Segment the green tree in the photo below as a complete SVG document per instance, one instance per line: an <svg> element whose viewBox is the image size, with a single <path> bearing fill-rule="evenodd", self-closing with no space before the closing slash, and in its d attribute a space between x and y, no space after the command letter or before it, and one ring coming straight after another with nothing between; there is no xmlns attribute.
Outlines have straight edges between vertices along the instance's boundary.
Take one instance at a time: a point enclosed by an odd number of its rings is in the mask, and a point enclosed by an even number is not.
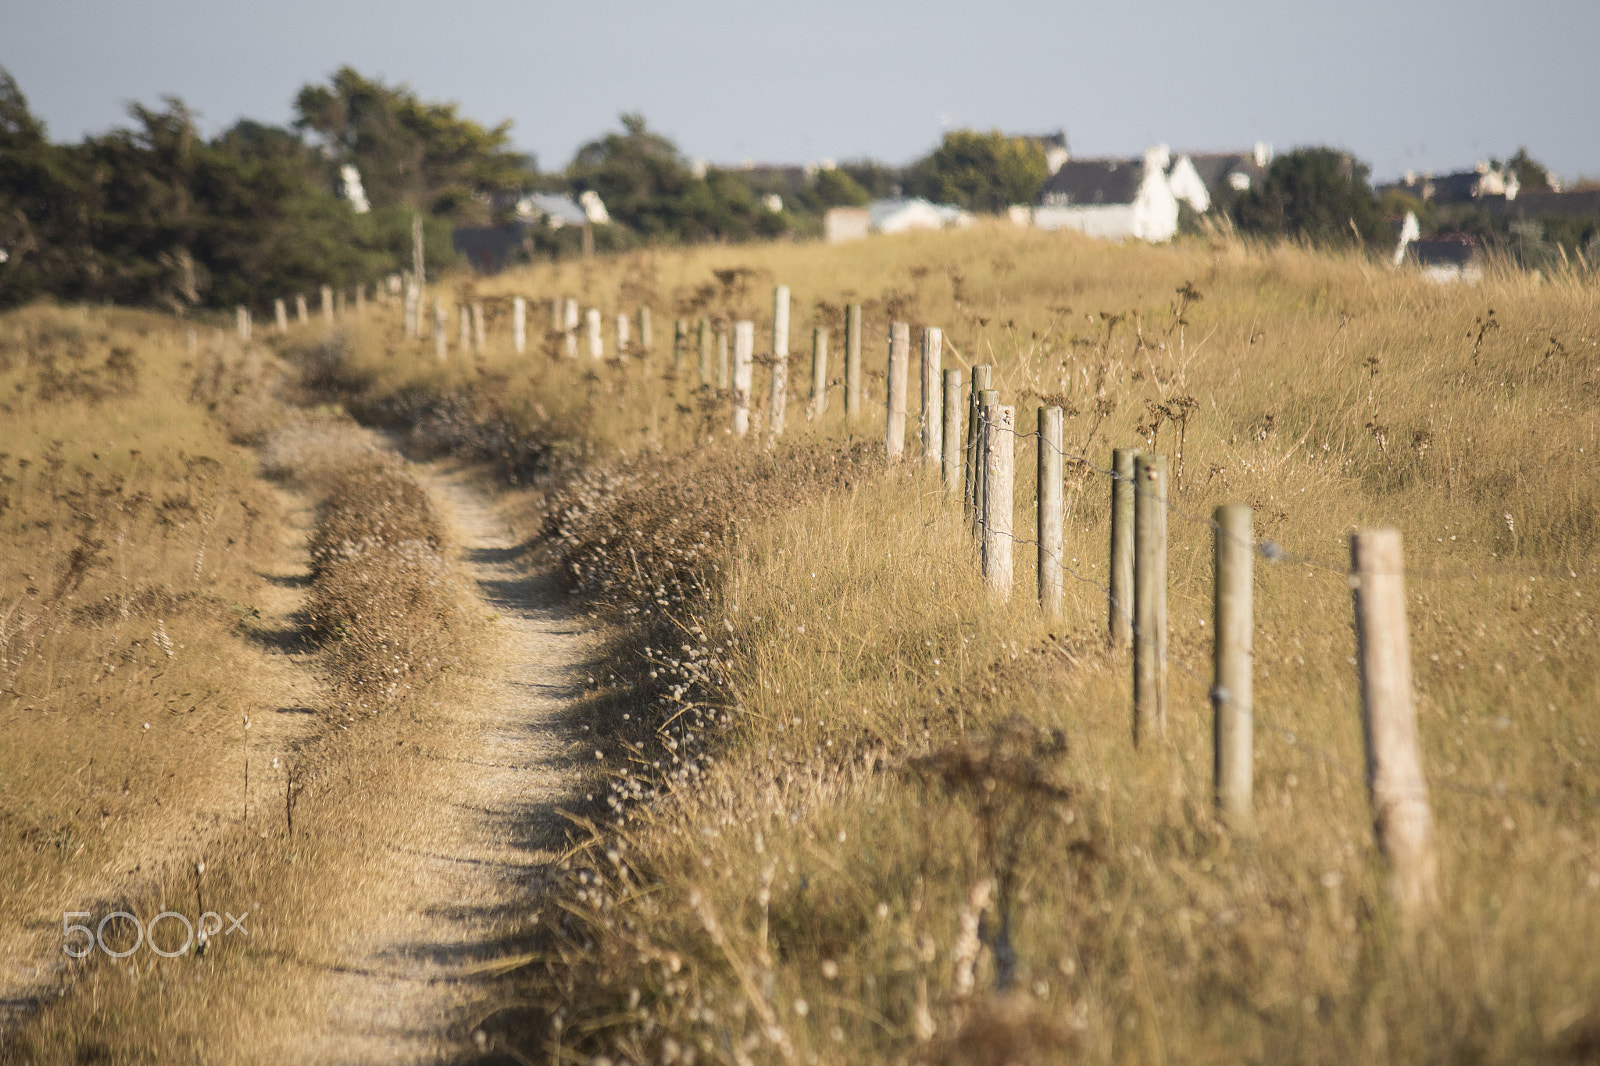
<svg viewBox="0 0 1600 1066"><path fill-rule="evenodd" d="M1235 219L1241 231L1261 235L1283 235L1321 245L1337 246L1380 241L1388 236L1384 218L1368 182L1369 168L1347 153L1328 147L1299 148L1275 159L1260 187L1247 192L1235 205Z"/></svg>
<svg viewBox="0 0 1600 1066"><path fill-rule="evenodd" d="M534 171L527 158L510 149L509 121L490 128L459 115L457 105L424 102L405 86L390 86L343 66L323 85L304 85L295 98L296 128L317 134L334 162L356 165L373 207L402 206L448 217L459 222L486 222L489 216L481 194L512 192L526 187Z"/></svg>
<svg viewBox="0 0 1600 1066"><path fill-rule="evenodd" d="M1525 147L1519 147L1517 151L1506 163L1506 169L1514 173L1517 178L1521 191L1536 192L1554 191L1547 167L1532 158Z"/></svg>
<svg viewBox="0 0 1600 1066"><path fill-rule="evenodd" d="M14 306L48 293L67 296L81 294L91 274L90 220L93 212L81 170L71 152L48 143L44 125L30 113L26 99L10 75L0 67L0 248L6 259L0 266L0 307Z"/></svg>
<svg viewBox="0 0 1600 1066"><path fill-rule="evenodd" d="M1001 212L1010 204L1031 203L1050 174L1044 150L1034 138L1008 137L997 130L982 132L966 129L947 132L937 150L911 166L906 183L907 191L939 202L952 203L974 211Z"/></svg>

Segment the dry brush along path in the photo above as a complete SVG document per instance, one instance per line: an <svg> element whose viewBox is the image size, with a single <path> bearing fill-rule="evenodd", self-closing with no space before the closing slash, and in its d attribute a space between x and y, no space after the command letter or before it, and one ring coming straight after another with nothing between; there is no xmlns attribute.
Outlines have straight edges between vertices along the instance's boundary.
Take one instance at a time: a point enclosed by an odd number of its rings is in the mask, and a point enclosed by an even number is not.
<svg viewBox="0 0 1600 1066"><path fill-rule="evenodd" d="M466 471L416 465L407 467L453 522L462 565L493 620L479 675L466 688L467 695L439 708L440 722L412 780L417 788L352 844L350 862L361 867L361 897L340 908L349 916L337 943L322 946L318 990L306 1001L325 1008L324 1015L271 1028L280 1042L262 1048L262 1060L353 1063L430 1062L471 1048L478 1005L494 994L489 979L517 949L509 935L528 917L566 834L561 808L569 804L577 777L560 738L562 720L579 696L600 642L593 628L564 609L553 571L525 569L518 538Z"/></svg>

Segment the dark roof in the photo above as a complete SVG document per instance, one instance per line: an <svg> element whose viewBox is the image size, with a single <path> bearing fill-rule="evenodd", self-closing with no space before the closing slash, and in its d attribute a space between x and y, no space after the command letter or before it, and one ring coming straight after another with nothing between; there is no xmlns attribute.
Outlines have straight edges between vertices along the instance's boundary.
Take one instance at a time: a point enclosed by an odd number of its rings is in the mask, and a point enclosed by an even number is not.
<svg viewBox="0 0 1600 1066"><path fill-rule="evenodd" d="M1257 165L1254 152L1229 152L1173 153L1175 159L1187 155L1199 176L1215 199L1218 193L1224 191L1234 192L1228 182L1229 175L1237 172L1246 174L1250 179L1252 187L1258 187L1266 177L1267 168Z"/></svg>
<svg viewBox="0 0 1600 1066"><path fill-rule="evenodd" d="M497 273L505 268L516 254L523 250L527 226L520 221L501 227L458 227L451 232L453 249L468 260L478 272L488 274Z"/></svg>
<svg viewBox="0 0 1600 1066"><path fill-rule="evenodd" d="M1420 265L1466 265L1478 259L1481 254L1481 247L1472 236L1464 234L1443 234L1417 240L1407 246L1407 255Z"/></svg>
<svg viewBox="0 0 1600 1066"><path fill-rule="evenodd" d="M1135 199L1143 179L1144 166L1142 159L1087 159L1069 160L1043 184L1037 203L1046 206L1073 206L1111 204L1131 204Z"/></svg>
<svg viewBox="0 0 1600 1066"><path fill-rule="evenodd" d="M1585 189L1558 193L1545 191L1535 192L1522 191L1513 201L1494 203L1489 204L1492 213L1502 212L1524 217L1563 216L1600 216L1600 190Z"/></svg>

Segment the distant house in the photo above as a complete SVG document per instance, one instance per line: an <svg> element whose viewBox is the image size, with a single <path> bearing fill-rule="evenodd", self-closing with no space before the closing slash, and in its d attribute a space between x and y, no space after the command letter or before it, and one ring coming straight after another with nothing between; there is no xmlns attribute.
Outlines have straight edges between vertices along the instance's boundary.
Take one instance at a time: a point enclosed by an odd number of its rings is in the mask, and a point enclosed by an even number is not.
<svg viewBox="0 0 1600 1066"><path fill-rule="evenodd" d="M1092 236L1117 240L1131 237L1151 242L1167 242L1177 231L1179 203L1169 180L1170 153L1164 145L1149 149L1142 159L1069 159L1042 187L1033 212L1034 225L1042 230L1075 229ZM1199 183L1191 165L1180 168L1180 187ZM1184 188L1185 194L1193 194L1194 188Z"/></svg>
<svg viewBox="0 0 1600 1066"><path fill-rule="evenodd" d="M480 227L458 227L452 231L452 246L457 253L470 262L475 271L487 274L498 273L532 245L527 232L535 223L520 219L508 225Z"/></svg>
<svg viewBox="0 0 1600 1066"><path fill-rule="evenodd" d="M1422 201L1443 204L1463 204L1501 198L1506 202L1516 200L1520 189L1520 183L1515 173L1480 161L1471 171L1458 171L1442 175L1406 173L1400 181L1377 186L1379 195L1389 191L1399 191Z"/></svg>
<svg viewBox="0 0 1600 1066"><path fill-rule="evenodd" d="M1443 234L1433 237L1413 240L1406 249L1406 259L1418 266L1424 279L1437 283L1463 282L1474 283L1482 277L1483 247L1474 237L1464 234Z"/></svg>
<svg viewBox="0 0 1600 1066"><path fill-rule="evenodd" d="M1262 185L1266 178L1273 156L1272 145L1258 142L1251 151L1227 152L1190 152L1185 156L1207 189L1211 206L1222 206L1230 203L1239 196Z"/></svg>
<svg viewBox="0 0 1600 1066"><path fill-rule="evenodd" d="M868 209L863 207L835 207L826 211L824 217L824 235L827 243L838 243L866 238L871 230L871 221Z"/></svg>
<svg viewBox="0 0 1600 1066"><path fill-rule="evenodd" d="M920 197L896 197L873 201L867 208L870 231L877 233L894 233L917 230L968 226L973 219L969 212L954 206L937 204Z"/></svg>
<svg viewBox="0 0 1600 1066"><path fill-rule="evenodd" d="M568 196L552 193L532 193L519 196L514 207L518 219L544 224L553 230L568 226L581 226L591 220L585 208ZM604 212L604 205L600 203L600 210Z"/></svg>

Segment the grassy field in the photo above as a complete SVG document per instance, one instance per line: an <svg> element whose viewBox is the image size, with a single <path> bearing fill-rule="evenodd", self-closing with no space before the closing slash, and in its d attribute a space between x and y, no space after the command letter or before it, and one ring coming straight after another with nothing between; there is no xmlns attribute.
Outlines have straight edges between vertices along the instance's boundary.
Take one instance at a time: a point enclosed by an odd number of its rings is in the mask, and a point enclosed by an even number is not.
<svg viewBox="0 0 1600 1066"><path fill-rule="evenodd" d="M1360 259L1202 241L1150 249L984 227L852 244L719 248L542 266L445 295L488 302L490 351L440 361L393 328L356 337L338 375L365 415L411 427L416 443L476 453L522 481L562 467L587 471L558 494L529 494L529 522L596 607L636 621L637 643L616 656L614 726L636 743L635 764L611 775L613 811L575 868L562 919L535 927L547 958L521 975L526 1015L512 1030L542 1054L718 1061L1588 1061L1600 1052L1600 795L1595 640L1600 299L1591 279L1503 273L1474 286L1437 287ZM1041 401L1066 407L1068 451L1067 616L1040 617L1026 548L1009 605L985 601L966 523L928 473L871 459L882 433L884 338L891 318L945 328L946 366L988 362L1026 432ZM1419 719L1443 862L1442 908L1415 941L1396 930L1370 836L1346 562L1348 533L1378 523L1404 531ZM1133 750L1127 661L1104 647L1108 464L1111 446L1137 446L1172 456L1172 706L1165 741ZM1210 509L1245 502L1285 561L1257 561L1256 834L1230 835L1210 814ZM753 318L765 350L773 283L796 296L788 435L775 446L729 436L728 398L670 363L672 317ZM549 296L577 295L611 317L649 301L657 324L652 361L561 359L559 337L535 334L527 357L512 356L504 317L511 293L528 295L538 327ZM820 419L804 414L809 327L828 326L838 367L845 302L864 304L869 417L847 426L837 384ZM1018 444L1018 535L1032 536L1032 441Z"/></svg>
<svg viewBox="0 0 1600 1066"><path fill-rule="evenodd" d="M599 748L562 884L528 910L527 957L482 1029L534 1062L1586 1062L1600 1057L1600 662L1591 603L1600 593L1600 290L1587 278L1494 273L1477 286L1436 287L1361 259L1196 240L1158 249L983 226L854 244L721 247L552 264L442 290L444 300L484 299L491 315L489 351L434 359L431 343L404 339L392 303L328 340L318 331L282 341L312 394L403 432L414 450L474 457L500 476L533 556L562 567L578 600L622 633L585 707ZM141 316L38 308L6 319L1 374L13 427L0 524L15 549L1 574L7 854L4 936L49 938L30 918L72 895L84 856L113 863L131 835L186 794L238 796L236 710L250 686L249 608L277 515L245 450L281 417L255 409L273 373L236 355L188 356L180 333ZM242 1060L299 1009L320 934L361 903L355 807L403 803L408 765L390 737L427 738L428 708L413 701L330 741L324 766L371 768L324 779L290 843L238 836L223 876L296 922L207 979L130 980L109 963L80 976L95 992L41 1012L23 1049L50 1061ZM1005 605L985 597L967 521L927 470L882 462L885 336L891 319L945 328L947 368L987 361L1026 433L1041 402L1067 409L1067 611L1046 620L1033 601L1032 552L1019 547L1016 591ZM1395 925L1366 799L1346 538L1376 523L1403 530L1418 715L1442 854L1439 913L1413 937ZM1132 748L1128 660L1105 646L1108 454L1120 445L1171 455L1171 703L1165 739ZM1256 832L1230 833L1210 812L1210 508L1247 502L1282 561L1256 560ZM757 366L755 435L731 435L730 397L672 362L672 318L753 319L764 351L774 283L795 293L787 435L765 442L766 368ZM369 588L361 566L343 571L354 601L324 584L320 618L329 653L358 696L384 704L383 680L453 653L450 598L421 600L416 652L352 621ZM543 302L571 293L612 317L648 301L657 330L651 359L565 359ZM846 424L839 372L846 302L865 306L866 416ZM384 542L368 522L412 494L379 473L348 495L359 541ZM826 413L806 414L810 328L830 329L834 364ZM1033 536L1033 441L1018 440L1017 535ZM533 300L529 354L510 352L510 295ZM188 723L183 746L139 747L150 733ZM430 519L411 508L408 541L429 542ZM134 386L139 405L106 403Z"/></svg>

